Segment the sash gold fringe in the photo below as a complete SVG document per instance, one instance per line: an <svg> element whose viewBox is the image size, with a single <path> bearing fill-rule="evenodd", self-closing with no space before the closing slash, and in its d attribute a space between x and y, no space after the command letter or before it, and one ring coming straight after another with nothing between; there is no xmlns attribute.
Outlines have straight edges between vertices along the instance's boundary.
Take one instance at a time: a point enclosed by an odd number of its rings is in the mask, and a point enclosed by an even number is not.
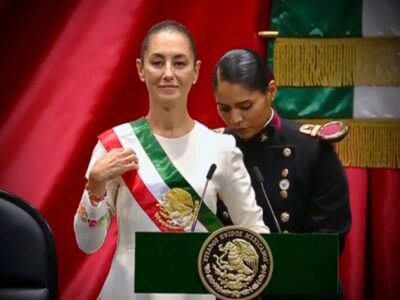
<svg viewBox="0 0 400 300"><path fill-rule="evenodd" d="M278 38L275 43L274 52L274 72L278 86L327 86L331 87L354 86L400 86L400 38L394 38L289 38Z"/></svg>
<svg viewBox="0 0 400 300"><path fill-rule="evenodd" d="M342 121L349 126L349 133L343 140L335 144L336 151L344 166L352 167L375 168L389 168L400 169L400 120L373 120L347 119ZM322 124L331 120L307 120L303 119L298 121L302 123L315 124Z"/></svg>

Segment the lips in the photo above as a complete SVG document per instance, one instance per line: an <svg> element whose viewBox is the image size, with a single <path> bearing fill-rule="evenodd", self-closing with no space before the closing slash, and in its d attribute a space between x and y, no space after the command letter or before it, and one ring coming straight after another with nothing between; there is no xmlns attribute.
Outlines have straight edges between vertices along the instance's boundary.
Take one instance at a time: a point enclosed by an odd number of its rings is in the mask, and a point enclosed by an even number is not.
<svg viewBox="0 0 400 300"><path fill-rule="evenodd" d="M238 128L234 129L235 131L235 133L236 131L238 135L242 135L247 134L245 133L249 130L246 128Z"/></svg>
<svg viewBox="0 0 400 300"><path fill-rule="evenodd" d="M178 88L178 86L176 85L162 85L158 87L162 88L166 88L164 89L173 88Z"/></svg>

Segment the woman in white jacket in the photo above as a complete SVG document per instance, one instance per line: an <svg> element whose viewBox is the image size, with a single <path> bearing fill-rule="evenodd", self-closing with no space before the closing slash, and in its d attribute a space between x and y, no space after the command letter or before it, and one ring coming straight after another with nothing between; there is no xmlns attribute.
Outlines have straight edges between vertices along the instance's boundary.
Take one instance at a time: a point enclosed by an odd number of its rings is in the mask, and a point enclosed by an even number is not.
<svg viewBox="0 0 400 300"><path fill-rule="evenodd" d="M97 250L104 241L111 218L116 215L118 219L118 244L111 268L99 298L106 299L214 299L208 295L134 294L134 283L135 231L154 231L179 232L191 231L192 224L196 232L211 232L223 225L215 215L217 195L223 200L235 225L242 225L262 233L270 232L263 221L262 211L256 203L249 176L244 166L241 153L232 137L216 133L191 118L187 110L187 99L191 86L197 81L200 65L191 33L181 24L174 21L164 21L153 26L146 35L142 47L141 58L136 60L139 77L147 86L150 104L148 114L143 118L117 126L101 134L93 152L86 175L87 184L82 196L74 222L75 233L78 245L84 252L91 253ZM212 164L216 164L216 170L208 186L203 203L199 203L208 170Z"/></svg>

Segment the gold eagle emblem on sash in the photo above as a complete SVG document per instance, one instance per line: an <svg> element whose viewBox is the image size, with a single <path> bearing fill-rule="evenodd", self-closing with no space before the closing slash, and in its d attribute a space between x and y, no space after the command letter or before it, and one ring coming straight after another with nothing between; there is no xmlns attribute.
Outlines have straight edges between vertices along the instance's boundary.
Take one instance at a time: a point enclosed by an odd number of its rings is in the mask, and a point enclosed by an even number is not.
<svg viewBox="0 0 400 300"><path fill-rule="evenodd" d="M163 225L169 229L176 231L184 231L186 227L190 226L198 213L199 209L199 200L193 200L189 192L181 188L172 188L161 196L160 202L158 205L160 210L155 213L156 219Z"/></svg>

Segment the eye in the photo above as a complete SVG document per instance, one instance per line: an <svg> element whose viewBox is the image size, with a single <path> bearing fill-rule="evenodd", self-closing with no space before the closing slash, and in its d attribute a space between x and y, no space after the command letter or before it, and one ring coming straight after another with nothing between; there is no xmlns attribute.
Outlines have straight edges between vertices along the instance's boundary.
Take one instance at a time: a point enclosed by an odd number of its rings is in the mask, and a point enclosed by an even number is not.
<svg viewBox="0 0 400 300"><path fill-rule="evenodd" d="M249 102L246 102L240 105L240 109L246 111L250 109L253 105L253 104Z"/></svg>
<svg viewBox="0 0 400 300"><path fill-rule="evenodd" d="M180 60L178 61L177 61L173 64L176 66L180 68L185 67L187 65L186 61Z"/></svg>
<svg viewBox="0 0 400 300"><path fill-rule="evenodd" d="M228 106L222 105L218 105L218 110L221 112L226 113L230 111L232 109Z"/></svg>
<svg viewBox="0 0 400 300"><path fill-rule="evenodd" d="M157 67L163 66L161 65L163 64L162 60L151 60L150 62L152 66Z"/></svg>

